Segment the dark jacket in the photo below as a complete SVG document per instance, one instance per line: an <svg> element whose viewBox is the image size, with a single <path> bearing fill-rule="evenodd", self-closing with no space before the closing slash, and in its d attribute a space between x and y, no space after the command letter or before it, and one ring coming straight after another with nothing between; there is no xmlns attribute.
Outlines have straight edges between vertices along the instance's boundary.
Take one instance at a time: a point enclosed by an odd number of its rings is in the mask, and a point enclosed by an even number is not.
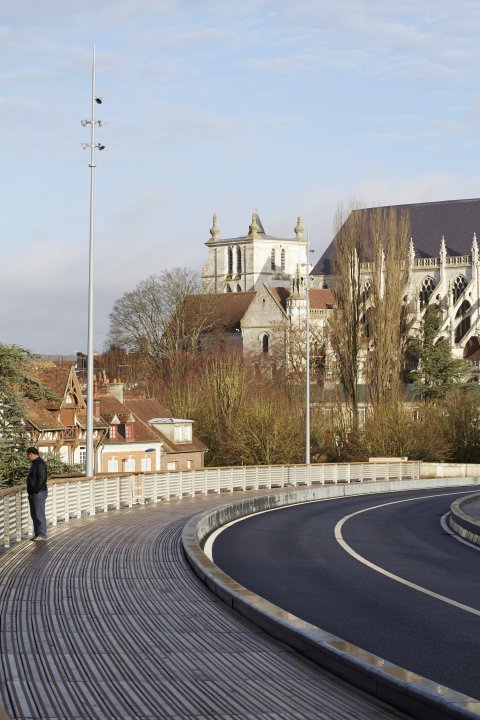
<svg viewBox="0 0 480 720"><path fill-rule="evenodd" d="M27 479L27 494L36 494L42 491L47 491L47 467L45 461L39 457L32 462Z"/></svg>

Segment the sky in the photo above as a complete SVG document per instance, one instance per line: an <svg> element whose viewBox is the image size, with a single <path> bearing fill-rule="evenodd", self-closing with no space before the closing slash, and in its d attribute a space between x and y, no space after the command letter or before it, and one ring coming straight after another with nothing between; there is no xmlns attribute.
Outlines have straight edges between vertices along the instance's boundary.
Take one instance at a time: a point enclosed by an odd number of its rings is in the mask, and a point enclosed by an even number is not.
<svg viewBox="0 0 480 720"><path fill-rule="evenodd" d="M96 46L96 87L103 100L96 113L105 123L95 138L107 147L95 157L94 347L105 350L112 304L148 276L178 266L200 271L207 258L206 240L216 211L222 238L246 235L252 212L257 208L267 234L292 237L297 216L301 216L317 260L331 240L336 208L355 200L369 206L480 197L480 43L480 3L472 0L248 0L27 0L0 0L0 120L2 128L2 200L0 246L0 341L50 355L86 352L90 181L89 153L80 146L91 138L79 121L90 118L92 50Z"/></svg>

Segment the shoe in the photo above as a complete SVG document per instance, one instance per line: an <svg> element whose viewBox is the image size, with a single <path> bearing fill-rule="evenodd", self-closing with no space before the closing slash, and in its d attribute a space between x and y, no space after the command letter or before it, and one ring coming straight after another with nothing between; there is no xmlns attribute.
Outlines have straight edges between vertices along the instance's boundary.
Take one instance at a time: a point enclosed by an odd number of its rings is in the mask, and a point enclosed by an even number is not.
<svg viewBox="0 0 480 720"><path fill-rule="evenodd" d="M27 538L31 541L35 541L37 537L36 535L31 535Z"/></svg>
<svg viewBox="0 0 480 720"><path fill-rule="evenodd" d="M44 542L48 539L46 537L38 536L37 535L34 539L35 542Z"/></svg>

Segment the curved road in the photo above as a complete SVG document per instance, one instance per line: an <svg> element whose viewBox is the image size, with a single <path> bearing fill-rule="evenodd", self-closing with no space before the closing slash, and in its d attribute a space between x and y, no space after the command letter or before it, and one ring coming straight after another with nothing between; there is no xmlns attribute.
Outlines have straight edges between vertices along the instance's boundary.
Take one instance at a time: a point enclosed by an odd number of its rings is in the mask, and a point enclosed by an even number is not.
<svg viewBox="0 0 480 720"><path fill-rule="evenodd" d="M225 572L246 587L299 617L401 666L475 698L480 696L480 552L456 540L443 529L441 521L454 499L472 492L470 488L461 488L368 495L310 503L256 515L230 526L219 535L213 544L213 559Z"/></svg>
<svg viewBox="0 0 480 720"><path fill-rule="evenodd" d="M182 553L181 530L191 515L238 500L238 493L226 493L134 507L81 519L49 529L49 539L45 545L22 541L0 555L0 718L2 704L11 720L171 720L294 718L298 720L352 718L356 720L391 720L405 716L330 675L248 623L217 598L193 574ZM244 493L243 498L265 493Z"/></svg>

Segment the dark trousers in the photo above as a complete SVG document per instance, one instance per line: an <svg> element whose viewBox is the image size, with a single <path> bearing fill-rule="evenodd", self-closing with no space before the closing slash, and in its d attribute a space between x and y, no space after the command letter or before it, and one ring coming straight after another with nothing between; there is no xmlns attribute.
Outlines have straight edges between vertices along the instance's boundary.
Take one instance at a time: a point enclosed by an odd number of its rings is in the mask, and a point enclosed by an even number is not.
<svg viewBox="0 0 480 720"><path fill-rule="evenodd" d="M48 489L35 494L29 494L28 496L30 508L30 512L33 524L34 535L46 538L47 534L45 509L45 505L48 494Z"/></svg>

